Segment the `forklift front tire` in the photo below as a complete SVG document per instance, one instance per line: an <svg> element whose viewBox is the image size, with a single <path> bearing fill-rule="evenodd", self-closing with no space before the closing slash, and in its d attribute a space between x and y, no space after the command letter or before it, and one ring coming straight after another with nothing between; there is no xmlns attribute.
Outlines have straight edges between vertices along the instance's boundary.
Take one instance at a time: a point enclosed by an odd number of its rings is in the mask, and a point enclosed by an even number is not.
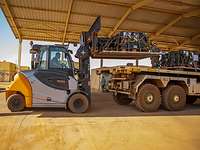
<svg viewBox="0 0 200 150"><path fill-rule="evenodd" d="M9 96L7 100L7 105L8 109L12 112L16 112L21 111L25 108L25 102L24 97L20 94L14 94L10 96Z"/></svg>
<svg viewBox="0 0 200 150"><path fill-rule="evenodd" d="M89 108L90 104L88 97L81 93L77 93L73 95L69 98L67 105L70 111L74 113L82 113L86 112Z"/></svg>

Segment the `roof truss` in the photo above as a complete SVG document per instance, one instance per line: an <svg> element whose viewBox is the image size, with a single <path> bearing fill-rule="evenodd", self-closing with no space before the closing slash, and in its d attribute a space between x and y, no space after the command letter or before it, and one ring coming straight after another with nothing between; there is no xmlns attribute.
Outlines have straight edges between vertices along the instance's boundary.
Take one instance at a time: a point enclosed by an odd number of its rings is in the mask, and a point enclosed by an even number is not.
<svg viewBox="0 0 200 150"><path fill-rule="evenodd" d="M13 15L11 11L8 3L7 0L4 0L5 7L7 11L9 16L10 16L10 18L15 30L16 30L17 34L19 39L21 40L21 35L16 24L15 19L14 21Z"/></svg>
<svg viewBox="0 0 200 150"><path fill-rule="evenodd" d="M129 8L127 10L125 13L113 28L113 29L109 34L108 36L111 37L116 31L119 27L125 20L131 12L145 5L150 4L148 3L155 1L153 0L142 0L144 1L139 1L139 2L133 5Z"/></svg>
<svg viewBox="0 0 200 150"><path fill-rule="evenodd" d="M79 36L82 31L87 31L96 17L98 16L102 16L102 29L99 35L102 36L111 36L117 32L122 31L127 31L146 32L160 45L167 47L188 47L200 49L199 38L198 34L200 30L197 25L200 24L200 3L191 0L185 1L173 0L173 4L170 0L145 0L129 2L113 0L112 1L104 0L71 0L49 1L48 5L40 1L36 3L35 0L28 0L32 2L27 4L27 1L22 1L0 0L0 5L16 38L23 39L58 41L62 43L66 42L79 41ZM146 17L139 17L142 16L147 16L152 13L155 17L150 15L150 19ZM164 21L160 21L158 17L159 15L161 19L165 17ZM195 20L191 23L188 23L187 20ZM120 13L124 11L124 15ZM171 21L167 22L171 17ZM177 9L172 10L172 9L177 7ZM137 13L143 14L141 16ZM157 20L155 19L157 14Z"/></svg>

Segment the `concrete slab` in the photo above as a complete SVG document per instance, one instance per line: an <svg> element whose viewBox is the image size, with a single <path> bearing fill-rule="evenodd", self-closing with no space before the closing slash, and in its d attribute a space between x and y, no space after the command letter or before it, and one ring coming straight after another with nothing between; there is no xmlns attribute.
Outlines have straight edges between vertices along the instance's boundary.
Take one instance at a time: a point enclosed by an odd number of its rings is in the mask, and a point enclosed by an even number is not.
<svg viewBox="0 0 200 150"><path fill-rule="evenodd" d="M0 98L0 137L1 149L61 149L88 149L96 150L109 149L119 150L138 149L146 150L153 149L169 149L184 150L182 149L198 150L200 146L200 128L198 128L200 124L200 104L190 105L185 111L173 112L165 111L161 109L159 112L153 113L143 113L136 110L133 104L128 106L120 106L114 103L110 94L105 94L95 93L92 98L93 106L90 112L81 115L73 114L62 109L48 109L44 108L28 110L18 113L10 113L5 104L5 98L1 93Z"/></svg>

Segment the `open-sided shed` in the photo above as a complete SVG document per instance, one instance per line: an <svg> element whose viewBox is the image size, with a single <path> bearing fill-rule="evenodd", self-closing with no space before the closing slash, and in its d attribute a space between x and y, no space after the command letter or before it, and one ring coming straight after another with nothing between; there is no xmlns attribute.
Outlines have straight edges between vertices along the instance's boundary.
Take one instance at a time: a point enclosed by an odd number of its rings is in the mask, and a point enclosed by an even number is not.
<svg viewBox="0 0 200 150"><path fill-rule="evenodd" d="M151 38L156 42L158 46L164 49L175 49L179 48L194 49L200 50L200 0L0 0L0 5L15 36L21 42L23 39L34 40L55 41L64 43L67 42L78 42L81 31L87 31L97 16L102 16L102 29L100 33L101 36L111 36L120 31L136 31L147 32ZM21 56L19 54L19 62Z"/></svg>

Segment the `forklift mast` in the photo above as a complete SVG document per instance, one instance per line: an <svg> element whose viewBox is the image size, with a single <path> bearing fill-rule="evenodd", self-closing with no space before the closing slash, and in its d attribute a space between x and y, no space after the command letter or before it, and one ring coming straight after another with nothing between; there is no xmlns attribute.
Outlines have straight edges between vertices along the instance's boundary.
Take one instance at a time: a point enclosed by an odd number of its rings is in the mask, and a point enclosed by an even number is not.
<svg viewBox="0 0 200 150"><path fill-rule="evenodd" d="M91 95L90 78L90 61L91 51L92 43L94 43L93 39L94 40L97 34L100 30L101 25L100 18L101 17L97 17L97 18L91 27L88 32L82 32L80 38L80 46L75 55L75 57L79 59L79 89L87 93L89 93L88 94L89 99Z"/></svg>

